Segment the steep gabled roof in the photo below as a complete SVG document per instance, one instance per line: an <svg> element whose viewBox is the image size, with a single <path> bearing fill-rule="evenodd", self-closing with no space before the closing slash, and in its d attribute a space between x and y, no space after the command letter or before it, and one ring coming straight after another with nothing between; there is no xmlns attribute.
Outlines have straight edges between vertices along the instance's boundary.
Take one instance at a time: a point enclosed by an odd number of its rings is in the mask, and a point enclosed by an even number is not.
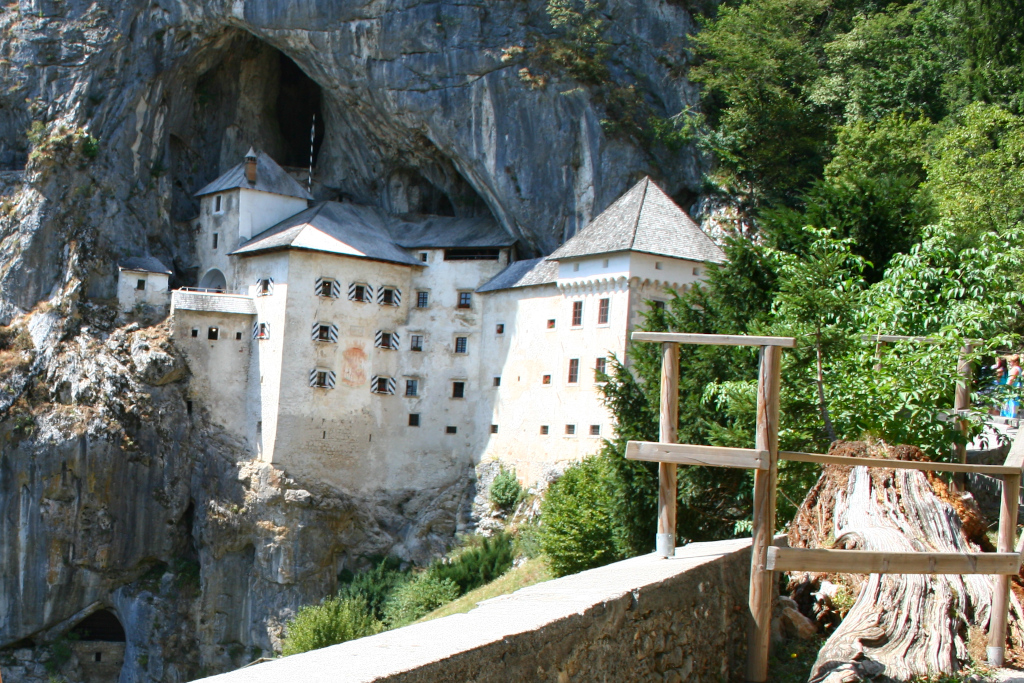
<svg viewBox="0 0 1024 683"><path fill-rule="evenodd" d="M305 210L256 235L244 245L234 251L232 255L246 255L283 249L303 249L418 266L424 265L392 241L382 214L370 207L332 202L325 202Z"/></svg>
<svg viewBox="0 0 1024 683"><path fill-rule="evenodd" d="M725 261L724 252L649 177L645 177L586 226L549 256L550 260L568 259L624 251L636 251L695 261L720 263Z"/></svg>
<svg viewBox="0 0 1024 683"><path fill-rule="evenodd" d="M402 218L388 218L388 227L394 241L406 248L492 248L512 246L517 240L504 231L498 223L489 217L469 217L463 218L432 216L417 216Z"/></svg>
<svg viewBox="0 0 1024 683"><path fill-rule="evenodd" d="M151 256L145 256L141 257L129 257L122 260L118 263L119 270L123 270L135 272L157 273L162 274L171 275L172 271L165 266L161 261Z"/></svg>
<svg viewBox="0 0 1024 683"><path fill-rule="evenodd" d="M261 151L256 153L257 164L256 183L250 183L245 176L245 162L238 164L204 187L195 194L196 197L234 189L248 189L311 200L313 199L309 192L293 178L267 154Z"/></svg>
<svg viewBox="0 0 1024 683"><path fill-rule="evenodd" d="M477 293L483 293L508 289L555 283L558 275L558 267L557 263L541 258L536 258L512 263L486 283L477 289Z"/></svg>

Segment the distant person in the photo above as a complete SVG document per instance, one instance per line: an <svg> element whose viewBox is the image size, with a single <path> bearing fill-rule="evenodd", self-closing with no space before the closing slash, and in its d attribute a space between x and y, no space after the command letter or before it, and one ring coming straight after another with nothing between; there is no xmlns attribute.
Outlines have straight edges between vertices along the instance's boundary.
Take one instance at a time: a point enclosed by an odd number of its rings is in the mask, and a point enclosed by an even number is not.
<svg viewBox="0 0 1024 683"><path fill-rule="evenodd" d="M1015 354L1008 357L1009 366L1007 371L1005 384L1012 389L1021 387L1021 373L1020 356ZM1015 396L1008 399L1001 414L1003 417L1012 418L1016 418L1018 413L1019 403L1018 398Z"/></svg>
<svg viewBox="0 0 1024 683"><path fill-rule="evenodd" d="M987 394L995 392L998 393L998 387L1005 385L1008 376L1006 359L1001 356L997 356L994 363L990 368L993 379L991 386L983 392ZM990 410L990 415L995 416L1001 415L1000 407L994 405Z"/></svg>

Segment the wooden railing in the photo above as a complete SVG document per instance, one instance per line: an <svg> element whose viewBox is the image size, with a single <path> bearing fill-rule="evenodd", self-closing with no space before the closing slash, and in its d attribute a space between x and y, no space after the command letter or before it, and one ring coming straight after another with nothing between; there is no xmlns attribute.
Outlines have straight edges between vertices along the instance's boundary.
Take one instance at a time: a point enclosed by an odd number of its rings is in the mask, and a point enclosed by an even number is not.
<svg viewBox="0 0 1024 683"><path fill-rule="evenodd" d="M632 333L632 341L662 343L660 442L627 442L626 458L659 463L659 498L656 552L665 558L674 555L676 520L676 467L682 465L754 469L754 485L749 606L752 619L748 637L747 681L758 683L767 681L774 571L806 571L860 573L943 574L992 574L994 578L988 653L989 664L1003 665L1008 613L1010 576L1019 572L1022 551L1013 549L1017 521L1021 471L1024 462L1024 438L1018 438L1003 465L901 461L778 451L781 350L797 346L795 338L636 332ZM885 553L873 551L777 548L771 545L775 527L778 459L817 463L961 473L974 472L1003 478L997 549L996 553ZM717 447L676 443L678 416L679 344L760 346L755 443L754 449Z"/></svg>

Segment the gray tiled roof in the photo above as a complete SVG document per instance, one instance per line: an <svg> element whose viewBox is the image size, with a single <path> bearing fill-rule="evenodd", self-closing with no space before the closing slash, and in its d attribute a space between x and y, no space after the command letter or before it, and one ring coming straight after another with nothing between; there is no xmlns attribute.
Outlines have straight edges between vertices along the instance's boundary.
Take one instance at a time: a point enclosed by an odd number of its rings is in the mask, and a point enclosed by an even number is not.
<svg viewBox="0 0 1024 683"><path fill-rule="evenodd" d="M151 256L145 256L141 257L131 257L121 260L118 264L119 269L137 272L157 273L171 275L172 271L165 266L161 261Z"/></svg>
<svg viewBox="0 0 1024 683"><path fill-rule="evenodd" d="M313 199L309 192L292 177L268 155L261 151L256 153L257 161L257 178L255 183L250 183L245 176L244 161L226 172L216 179L199 190L195 195L197 197L228 190L242 188L311 200Z"/></svg>
<svg viewBox="0 0 1024 683"><path fill-rule="evenodd" d="M558 267L557 263L540 258L518 261L511 264L475 291L482 293L507 289L555 283L558 273Z"/></svg>
<svg viewBox="0 0 1024 683"><path fill-rule="evenodd" d="M630 250L696 261L720 263L725 261L724 252L649 177L645 177L586 226L549 256L551 260L574 258Z"/></svg>
<svg viewBox="0 0 1024 683"><path fill-rule="evenodd" d="M244 255L282 249L304 249L418 266L424 265L394 242L387 228L388 217L374 208L347 203L325 202L305 210L258 234L231 254Z"/></svg>
<svg viewBox="0 0 1024 683"><path fill-rule="evenodd" d="M190 292L175 290L172 294L172 310L185 310L256 315L256 310L253 298L245 296L210 293Z"/></svg>
<svg viewBox="0 0 1024 683"><path fill-rule="evenodd" d="M503 230L493 219L484 217L457 218L451 217L423 216L421 217L391 218L388 222L389 231L396 243L406 248L454 248L459 247L474 248L505 247L513 245L516 240Z"/></svg>

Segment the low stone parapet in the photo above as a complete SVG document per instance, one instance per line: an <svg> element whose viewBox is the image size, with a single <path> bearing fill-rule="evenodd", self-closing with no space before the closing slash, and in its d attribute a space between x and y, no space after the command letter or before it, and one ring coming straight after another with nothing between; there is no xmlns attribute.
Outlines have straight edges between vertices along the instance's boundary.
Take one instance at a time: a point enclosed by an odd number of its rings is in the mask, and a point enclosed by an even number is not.
<svg viewBox="0 0 1024 683"><path fill-rule="evenodd" d="M171 312L183 310L252 315L257 314L253 297L245 295L181 289L172 291L171 304Z"/></svg>
<svg viewBox="0 0 1024 683"><path fill-rule="evenodd" d="M750 539L697 543L677 549L674 559L646 555L519 590L513 594L482 602L472 611L269 662L203 680L212 683L314 683L340 682L437 683L442 681L507 682L629 681L690 682L744 680Z"/></svg>

